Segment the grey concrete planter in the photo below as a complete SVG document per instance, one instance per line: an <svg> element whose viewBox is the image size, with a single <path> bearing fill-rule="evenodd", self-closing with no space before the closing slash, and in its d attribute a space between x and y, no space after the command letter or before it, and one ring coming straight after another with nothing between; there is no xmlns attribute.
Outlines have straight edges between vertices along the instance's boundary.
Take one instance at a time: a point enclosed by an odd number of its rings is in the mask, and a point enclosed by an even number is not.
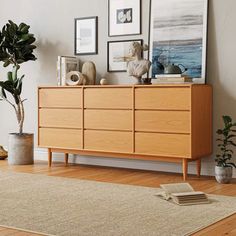
<svg viewBox="0 0 236 236"><path fill-rule="evenodd" d="M217 181L218 182L224 184L230 183L230 182L232 178L232 173L233 168L231 167L225 167L215 166L215 177Z"/></svg>
<svg viewBox="0 0 236 236"><path fill-rule="evenodd" d="M24 134L20 135L15 133L11 133L13 134L9 134L8 156L8 163L11 165L29 165L34 163L34 135L32 134Z"/></svg>

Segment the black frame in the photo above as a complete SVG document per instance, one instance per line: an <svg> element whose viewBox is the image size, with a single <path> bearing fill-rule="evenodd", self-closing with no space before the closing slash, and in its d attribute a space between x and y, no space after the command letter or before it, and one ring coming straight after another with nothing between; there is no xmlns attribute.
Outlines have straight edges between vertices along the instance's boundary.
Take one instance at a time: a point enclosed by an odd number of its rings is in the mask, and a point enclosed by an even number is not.
<svg viewBox="0 0 236 236"><path fill-rule="evenodd" d="M98 16L95 16L91 17L87 17L75 18L74 21L74 55L93 55L98 54ZM95 51L93 52L81 53L77 53L77 42L76 38L77 32L77 22L81 20L87 20L90 19L95 19L95 33L96 31L95 36Z"/></svg>
<svg viewBox="0 0 236 236"><path fill-rule="evenodd" d="M125 72L128 70L109 70L109 62L110 60L109 55L110 49L109 51L109 46L111 43L115 43L130 42L134 42L136 41L141 42L142 47L143 45L143 39L132 39L134 40L130 39L132 40L124 40L112 41L108 41L107 44L107 72Z"/></svg>
<svg viewBox="0 0 236 236"><path fill-rule="evenodd" d="M140 16L139 25L140 25L139 29L139 33L129 34L125 34L111 35L110 32L110 1L112 0L108 0L108 36L111 37L124 36L137 35L141 35L142 33L142 0L139 0L140 10L140 14L139 12Z"/></svg>

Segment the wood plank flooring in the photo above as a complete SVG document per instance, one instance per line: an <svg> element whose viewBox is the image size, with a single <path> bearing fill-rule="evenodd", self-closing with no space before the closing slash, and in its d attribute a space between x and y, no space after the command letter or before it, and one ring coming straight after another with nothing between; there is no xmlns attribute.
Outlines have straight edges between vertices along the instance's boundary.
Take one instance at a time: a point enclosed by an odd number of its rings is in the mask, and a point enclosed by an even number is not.
<svg viewBox="0 0 236 236"><path fill-rule="evenodd" d="M8 166L7 161L0 161L0 170L21 172L25 173L40 174L50 176L58 176L62 177L82 179L98 181L142 186L153 187L159 187L160 184L167 183L182 182L182 174L177 174L160 172L136 170L94 166L78 165L70 165L65 167L63 163L53 163L52 167L48 169L47 162L40 161L31 166ZM211 194L215 194L231 196L236 196L236 179L233 180L231 184L225 185L218 184L213 177L205 177L205 176L198 178L196 176L190 175L187 180L194 188L196 190L205 192ZM213 225L194 234L194 236L221 236L225 235L232 236L236 235L236 214ZM27 236L31 235L34 236L38 235L17 230L0 227L0 236L10 235L17 236Z"/></svg>

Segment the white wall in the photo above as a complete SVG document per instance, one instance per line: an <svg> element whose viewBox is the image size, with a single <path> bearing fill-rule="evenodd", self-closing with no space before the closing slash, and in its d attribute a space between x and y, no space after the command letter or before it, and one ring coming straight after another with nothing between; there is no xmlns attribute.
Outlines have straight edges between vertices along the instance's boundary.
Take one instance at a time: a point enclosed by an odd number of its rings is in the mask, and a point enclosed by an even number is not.
<svg viewBox="0 0 236 236"><path fill-rule="evenodd" d="M106 47L108 40L113 40L142 38L147 44L148 36L149 0L142 0L142 28L143 34L140 36L116 37L108 38L108 24L107 17L108 0L88 0L84 1L80 0L42 0L38 1L34 0L15 0L10 2L7 0L1 0L0 15L0 28L10 19L19 23L23 21L31 25L31 29L37 39L37 54L38 60L35 62L29 62L22 66L21 72L26 74L24 82L24 91L23 96L29 99L26 104L26 112L25 131L36 133L37 121L36 89L38 85L52 84L56 85L56 60L58 55L73 55L74 45L74 18L88 16L98 16L99 20L99 48L98 55L81 57L81 61L91 60L95 62L97 67L98 77L105 76L109 78L110 83L132 83L131 79L127 77L125 73L107 74L106 69L107 62ZM235 13L236 5L236 0L210 0L209 9L209 27L208 50L208 83L212 84L214 89L214 132L221 123L221 116L224 114L230 114L236 121L236 68L235 64L236 46L236 34L235 27L236 17ZM89 158L80 158L76 160L85 163L134 167L147 169L175 171L181 171L180 166L175 164L165 164L149 162L135 161L125 161L109 159L97 159ZM0 143L6 146L9 132L14 132L17 127L14 113L8 105L4 103L0 103ZM213 157L208 157L204 162L202 171L206 174L212 174L214 166ZM5 79L7 70L0 67L0 80ZM47 159L45 153L38 150L36 156Z"/></svg>

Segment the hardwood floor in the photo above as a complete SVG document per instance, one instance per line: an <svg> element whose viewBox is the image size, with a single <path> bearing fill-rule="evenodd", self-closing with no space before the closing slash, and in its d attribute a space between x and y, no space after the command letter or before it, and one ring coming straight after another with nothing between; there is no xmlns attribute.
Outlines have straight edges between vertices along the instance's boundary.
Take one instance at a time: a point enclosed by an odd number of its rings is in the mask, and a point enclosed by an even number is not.
<svg viewBox="0 0 236 236"><path fill-rule="evenodd" d="M39 174L51 176L57 176L70 178L74 178L98 181L142 186L153 187L159 187L160 184L167 183L182 182L182 174L177 174L160 172L124 169L105 167L78 165L69 165L66 167L61 163L57 163L53 162L52 167L48 169L47 162L36 162L35 165L29 166L8 166L7 161L0 161L0 170L22 172L26 173ZM215 194L232 196L236 196L236 179L233 180L231 184L225 185L218 184L213 177L197 177L190 174L187 180L195 190L202 191L211 194ZM194 234L194 236L221 236L226 235L231 236L236 235L236 214L213 225ZM22 231L0 227L0 236L10 235L17 236L28 236L30 235L35 236L39 234L26 233Z"/></svg>

